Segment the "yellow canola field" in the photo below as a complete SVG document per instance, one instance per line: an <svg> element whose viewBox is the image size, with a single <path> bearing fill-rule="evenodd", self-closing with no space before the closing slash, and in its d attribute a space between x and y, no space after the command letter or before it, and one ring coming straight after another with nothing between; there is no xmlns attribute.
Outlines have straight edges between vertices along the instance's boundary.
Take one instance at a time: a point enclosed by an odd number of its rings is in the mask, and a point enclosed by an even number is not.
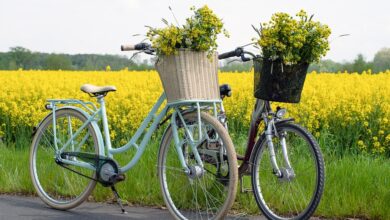
<svg viewBox="0 0 390 220"><path fill-rule="evenodd" d="M0 140L9 140L17 137L20 130L34 127L48 112L44 107L47 98L74 98L95 101L79 89L82 84L89 83L99 85L115 85L119 91L108 95L106 99L110 124L112 131L111 136L119 143L124 143L138 126L162 92L162 87L156 72L140 71L98 72L88 71L0 71L1 92L0 97ZM353 149L372 153L385 154L390 154L390 127L389 123L390 109L390 71L374 75L368 74L355 74L312 73L307 76L300 104L273 103L287 108L290 116L310 130L318 138L326 136L331 139L341 140L347 149ZM224 103L233 131L241 131L245 135L254 102L253 91L253 73L220 73L220 83L229 83L233 90L233 96L226 99Z"/></svg>

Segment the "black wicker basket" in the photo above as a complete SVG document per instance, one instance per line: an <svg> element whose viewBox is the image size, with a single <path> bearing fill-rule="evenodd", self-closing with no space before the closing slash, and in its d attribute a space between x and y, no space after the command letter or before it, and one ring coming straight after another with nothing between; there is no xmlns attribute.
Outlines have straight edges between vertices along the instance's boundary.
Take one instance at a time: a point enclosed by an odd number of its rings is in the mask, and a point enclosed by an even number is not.
<svg viewBox="0 0 390 220"><path fill-rule="evenodd" d="M298 103L300 100L303 87L309 65L308 63L302 63L290 65L283 64L282 60L276 60L272 61L267 59L258 59L253 61L254 67L254 96L257 98L270 101L284 102L291 103Z"/></svg>

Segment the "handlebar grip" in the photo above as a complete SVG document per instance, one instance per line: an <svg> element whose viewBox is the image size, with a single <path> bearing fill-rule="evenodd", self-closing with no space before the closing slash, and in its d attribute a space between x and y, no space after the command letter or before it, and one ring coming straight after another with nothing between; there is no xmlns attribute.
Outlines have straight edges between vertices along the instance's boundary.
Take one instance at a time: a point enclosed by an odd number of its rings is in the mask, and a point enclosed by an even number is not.
<svg viewBox="0 0 390 220"><path fill-rule="evenodd" d="M229 58L235 56L235 51L231 51L229 52L228 52L218 55L218 59L222 60L223 59Z"/></svg>
<svg viewBox="0 0 390 220"><path fill-rule="evenodd" d="M121 45L121 51L130 51L135 50L135 45Z"/></svg>
<svg viewBox="0 0 390 220"><path fill-rule="evenodd" d="M144 50L151 47L151 45L147 43L137 43L139 44L131 45L122 45L121 47L121 51L125 51L138 50Z"/></svg>
<svg viewBox="0 0 390 220"><path fill-rule="evenodd" d="M235 49L235 50L221 54L218 56L218 60L219 58L220 60L232 57L237 57L241 56L242 52L243 54L243 49L239 47Z"/></svg>

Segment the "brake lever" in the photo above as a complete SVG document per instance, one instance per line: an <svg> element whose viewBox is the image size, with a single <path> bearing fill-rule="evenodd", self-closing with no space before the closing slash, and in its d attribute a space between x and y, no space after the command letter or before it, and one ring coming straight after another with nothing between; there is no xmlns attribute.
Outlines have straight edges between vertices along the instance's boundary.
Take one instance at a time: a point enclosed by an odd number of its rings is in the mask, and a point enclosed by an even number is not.
<svg viewBox="0 0 390 220"><path fill-rule="evenodd" d="M142 51L145 52L143 53L150 55L154 55L155 51L154 49L149 48Z"/></svg>
<svg viewBox="0 0 390 220"><path fill-rule="evenodd" d="M144 51L138 51L134 53L133 54L129 60L132 61L132 59L138 55L139 54L143 52Z"/></svg>
<svg viewBox="0 0 390 220"><path fill-rule="evenodd" d="M244 62L250 61L252 59L250 58L245 57L245 55L243 54L241 54L241 60Z"/></svg>
<svg viewBox="0 0 390 220"><path fill-rule="evenodd" d="M235 62L241 62L241 59L234 59L230 61L226 64L229 64Z"/></svg>

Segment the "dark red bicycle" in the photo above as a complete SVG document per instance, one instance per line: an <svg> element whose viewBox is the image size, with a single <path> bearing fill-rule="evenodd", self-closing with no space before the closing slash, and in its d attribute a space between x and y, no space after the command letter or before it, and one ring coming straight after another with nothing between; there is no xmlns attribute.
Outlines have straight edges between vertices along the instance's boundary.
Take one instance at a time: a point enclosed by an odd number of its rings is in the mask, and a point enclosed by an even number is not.
<svg viewBox="0 0 390 220"><path fill-rule="evenodd" d="M317 142L311 133L301 126L295 123L293 118L285 118L287 110L278 106L275 112L271 107L270 101L257 99L252 115L249 130L245 156L237 156L238 160L242 161L239 167L240 183L243 192L242 179L244 175L251 175L252 189L258 206L265 216L270 219L308 219L313 214L319 203L323 192L325 179L324 162L320 148ZM238 57L244 62L252 60L257 63L262 58L250 52L245 51L241 46L232 51L219 55L220 60L232 57ZM227 84L221 87L221 97L231 96L231 89ZM223 109L219 116L221 122L227 127L227 119Z"/></svg>

